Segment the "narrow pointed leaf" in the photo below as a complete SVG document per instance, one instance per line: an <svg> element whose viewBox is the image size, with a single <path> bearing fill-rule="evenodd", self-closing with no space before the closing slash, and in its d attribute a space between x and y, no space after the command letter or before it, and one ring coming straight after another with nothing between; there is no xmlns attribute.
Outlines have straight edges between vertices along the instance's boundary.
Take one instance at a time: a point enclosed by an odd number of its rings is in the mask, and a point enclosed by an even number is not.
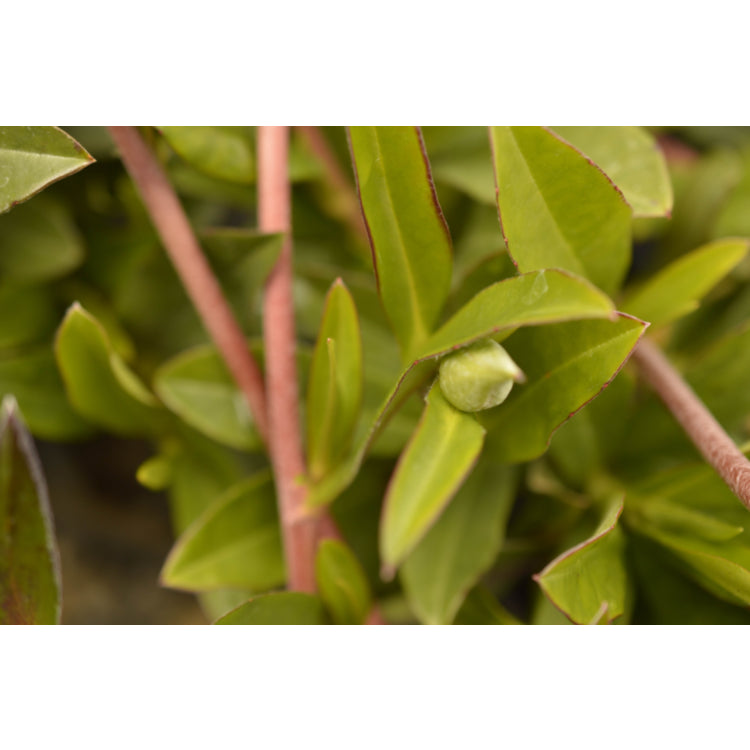
<svg viewBox="0 0 750 750"><path fill-rule="evenodd" d="M605 619L610 622L625 613L629 597L629 584L625 561L625 537L617 522L624 506L621 499L610 505L597 529L592 536L564 553L550 563L535 579L551 602L575 623L584 624L599 621L606 609Z"/></svg>
<svg viewBox="0 0 750 750"><path fill-rule="evenodd" d="M518 474L512 469L483 456L466 482L459 490L435 524L411 553L402 567L400 575L411 606L424 624L447 624L452 622L469 590L492 564L500 550L504 538L505 528L515 495Z"/></svg>
<svg viewBox="0 0 750 750"><path fill-rule="evenodd" d="M61 611L61 580L59 554L57 549L50 506L41 467L31 437L24 426L13 397L6 397L2 403L0 420L0 624L59 624Z"/></svg>
<svg viewBox="0 0 750 750"><path fill-rule="evenodd" d="M505 403L483 415L481 420L489 430L487 450L498 460L507 463L528 461L544 453L555 429L604 389L624 365L645 329L644 322L620 314L616 321L577 321L558 325L523 329L505 343L506 348L527 377L527 383L513 390Z"/></svg>
<svg viewBox="0 0 750 750"><path fill-rule="evenodd" d="M328 623L322 601L316 596L298 592L279 592L256 597L220 618L215 624L220 625L322 625Z"/></svg>
<svg viewBox="0 0 750 750"><path fill-rule="evenodd" d="M172 588L199 591L223 588L245 588L256 591L263 591L284 584L285 572L274 490L270 473L262 472L229 488L196 520L178 540L167 559L161 574L163 584Z"/></svg>
<svg viewBox="0 0 750 750"><path fill-rule="evenodd" d="M397 465L384 501L380 540L381 554L385 571L389 572L396 568L435 522L451 498L468 476L482 449L485 432L473 415L457 410L448 403L436 383L429 392L423 417Z"/></svg>
<svg viewBox="0 0 750 750"><path fill-rule="evenodd" d="M447 297L451 283L452 257L451 240L435 193L430 169L419 129L405 127L352 127L350 131L350 142L361 203L371 242L380 295L385 309L407 360L433 330Z"/></svg>
<svg viewBox="0 0 750 750"><path fill-rule="evenodd" d="M362 345L358 319L354 300L340 278L332 286L327 297L319 333L311 364L306 405L308 460L310 474L315 479L322 477L335 465L349 448L361 405L363 390Z"/></svg>
<svg viewBox="0 0 750 750"><path fill-rule="evenodd" d="M653 276L639 288L627 296L622 305L623 309L654 325L668 323L695 310L703 297L747 255L749 242L740 238L712 242L680 258Z"/></svg>
<svg viewBox="0 0 750 750"><path fill-rule="evenodd" d="M315 563L316 580L320 596L335 624L364 624L371 608L371 592L364 571L356 558L346 545L336 540L328 540L320 542Z"/></svg>
<svg viewBox="0 0 750 750"><path fill-rule="evenodd" d="M569 127L553 127L555 132L579 150L600 167L621 191L633 210L635 217L664 217L670 215L673 203L673 194L666 161L653 136L643 128L626 126L573 126Z"/></svg>
<svg viewBox="0 0 750 750"><path fill-rule="evenodd" d="M606 175L586 157L546 129L533 127L496 127L491 130L500 217L508 248L520 271L530 271L545 268L561 268L586 277L610 295L618 289L630 264L632 210Z"/></svg>
<svg viewBox="0 0 750 750"><path fill-rule="evenodd" d="M78 143L59 128L44 126L40 127L0 127L0 214L10 209L16 204L26 200L52 183L85 167L94 160Z"/></svg>

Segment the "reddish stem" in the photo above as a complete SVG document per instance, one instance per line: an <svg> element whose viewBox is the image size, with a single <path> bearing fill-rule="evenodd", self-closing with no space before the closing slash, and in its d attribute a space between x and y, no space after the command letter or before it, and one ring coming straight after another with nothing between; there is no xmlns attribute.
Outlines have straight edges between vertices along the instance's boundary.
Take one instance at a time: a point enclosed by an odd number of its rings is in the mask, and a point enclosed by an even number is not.
<svg viewBox="0 0 750 750"><path fill-rule="evenodd" d="M637 364L643 377L653 388L672 413L701 453L745 506L750 511L750 463L712 415L658 348L645 338L637 345L632 358Z"/></svg>
<svg viewBox="0 0 750 750"><path fill-rule="evenodd" d="M249 404L257 429L264 441L268 442L268 430L265 395L262 374L249 349L245 338L200 247L179 200L164 171L135 127L110 127L109 131L119 149L122 160L137 188L156 228L168 255L204 325Z"/></svg>

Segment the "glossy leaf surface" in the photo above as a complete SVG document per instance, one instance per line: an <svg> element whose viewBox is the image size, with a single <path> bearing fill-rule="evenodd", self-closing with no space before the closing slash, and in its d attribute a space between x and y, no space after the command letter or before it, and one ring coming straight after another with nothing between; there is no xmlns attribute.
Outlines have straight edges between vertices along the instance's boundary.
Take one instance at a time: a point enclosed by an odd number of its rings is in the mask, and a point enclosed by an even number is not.
<svg viewBox="0 0 750 750"><path fill-rule="evenodd" d="M630 264L631 210L621 195L603 172L575 149L544 128L522 127L518 128L494 127L491 131L501 221L508 248L520 271L530 271L545 268L561 268L586 277L610 295L618 289Z"/></svg>
<svg viewBox="0 0 750 750"><path fill-rule="evenodd" d="M336 540L326 539L319 544L315 562L315 573L319 594L334 623L343 625L350 624L364 624L370 611L371 603L371 594L367 579L361 566L356 558L346 545Z"/></svg>
<svg viewBox="0 0 750 750"><path fill-rule="evenodd" d="M59 624L61 612L61 583L60 564L49 501L40 463L33 442L22 421L13 397L5 397L0 413L0 532L0 624Z"/></svg>
<svg viewBox="0 0 750 750"><path fill-rule="evenodd" d="M215 624L219 625L322 625L328 623L322 601L316 596L298 592L281 592L263 595L254 598L220 618Z"/></svg>

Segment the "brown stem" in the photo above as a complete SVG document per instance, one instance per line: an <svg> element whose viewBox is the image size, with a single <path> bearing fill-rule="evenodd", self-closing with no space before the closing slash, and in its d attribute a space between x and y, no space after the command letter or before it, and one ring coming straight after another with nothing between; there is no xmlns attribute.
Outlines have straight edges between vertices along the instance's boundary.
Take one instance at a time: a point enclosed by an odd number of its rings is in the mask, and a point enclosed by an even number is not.
<svg viewBox="0 0 750 750"><path fill-rule="evenodd" d="M633 359L639 367L642 375L658 394L702 454L746 507L750 511L750 463L700 400L657 347L645 338L638 345L633 354Z"/></svg>
<svg viewBox="0 0 750 750"><path fill-rule="evenodd" d="M110 127L109 131L119 149L122 161L138 189L170 259L203 323L238 385L246 397L258 431L264 441L268 442L268 428L264 387L262 374L249 349L245 338L200 247L183 209L164 171L135 127Z"/></svg>

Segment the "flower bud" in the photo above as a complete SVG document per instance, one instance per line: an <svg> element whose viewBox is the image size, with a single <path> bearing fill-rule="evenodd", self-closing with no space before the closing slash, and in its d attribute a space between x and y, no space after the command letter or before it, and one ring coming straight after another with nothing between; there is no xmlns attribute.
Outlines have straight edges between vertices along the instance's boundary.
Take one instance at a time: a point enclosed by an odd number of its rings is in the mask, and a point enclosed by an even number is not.
<svg viewBox="0 0 750 750"><path fill-rule="evenodd" d="M473 412L495 407L504 401L510 393L514 382L525 382L525 376L503 347L493 340L487 339L475 343L446 357L441 361L439 371L439 380L442 392L446 399L459 410Z"/></svg>

